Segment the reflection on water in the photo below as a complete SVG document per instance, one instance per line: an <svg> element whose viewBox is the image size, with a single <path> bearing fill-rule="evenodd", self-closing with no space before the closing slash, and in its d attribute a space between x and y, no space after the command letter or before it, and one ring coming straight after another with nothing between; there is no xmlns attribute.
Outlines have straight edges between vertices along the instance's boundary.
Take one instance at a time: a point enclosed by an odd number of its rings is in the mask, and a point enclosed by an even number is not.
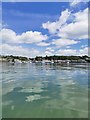
<svg viewBox="0 0 90 120"><path fill-rule="evenodd" d="M4 63L3 66L2 75L3 81L2 79L3 95L3 104L2 102L3 110L3 114L2 114L4 118L55 118L87 118L88 116L88 70L87 66L83 65L81 66L77 65L63 66L56 65L32 64L24 64L12 65L8 65Z"/></svg>

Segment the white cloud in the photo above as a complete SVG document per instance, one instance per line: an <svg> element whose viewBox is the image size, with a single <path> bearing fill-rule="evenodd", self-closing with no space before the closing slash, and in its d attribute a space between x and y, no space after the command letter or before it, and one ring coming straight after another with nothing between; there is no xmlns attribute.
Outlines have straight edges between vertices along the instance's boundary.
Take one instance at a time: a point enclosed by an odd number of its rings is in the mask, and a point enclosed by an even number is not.
<svg viewBox="0 0 90 120"><path fill-rule="evenodd" d="M57 23L55 22L52 23L48 21L47 23L43 23L42 25L44 29L48 29L50 33L54 34L54 32L55 34L58 28Z"/></svg>
<svg viewBox="0 0 90 120"><path fill-rule="evenodd" d="M78 22L83 21L87 21L88 19L88 8L87 8L82 11L80 11L74 14L75 18L75 21Z"/></svg>
<svg viewBox="0 0 90 120"><path fill-rule="evenodd" d="M79 50L79 55L88 55L89 47L86 47Z"/></svg>
<svg viewBox="0 0 90 120"><path fill-rule="evenodd" d="M76 55L76 52L78 51L71 49L61 49L57 51L56 54L59 55Z"/></svg>
<svg viewBox="0 0 90 120"><path fill-rule="evenodd" d="M49 47L48 46L44 52L44 57L46 55L51 56L55 54L55 50L53 48Z"/></svg>
<svg viewBox="0 0 90 120"><path fill-rule="evenodd" d="M70 14L69 10L67 9L64 11L62 11L61 16L58 18L60 19L54 22L51 22L49 21L45 23L42 24L42 26L44 29L48 29L51 34L55 34L60 28L64 23L65 25L65 23L67 20Z"/></svg>
<svg viewBox="0 0 90 120"><path fill-rule="evenodd" d="M36 49L32 48L34 49L30 48L32 49L28 48L25 48L21 46L15 46L14 44L14 46L7 44L3 44L1 45L0 46L0 52L4 55L11 55L24 56L29 57L42 56L49 55L47 56L56 55L80 55L80 56L84 55L88 55L88 49L90 48L86 47L82 48L78 50L74 49L69 49L71 48L67 49L63 49L55 50L49 47L44 51L40 51Z"/></svg>
<svg viewBox="0 0 90 120"><path fill-rule="evenodd" d="M79 12L74 14L75 18L75 22L73 24L73 22L69 24L67 24L60 29L58 33L58 36L71 39L87 39L88 37L88 9L83 10L85 11L81 11Z"/></svg>
<svg viewBox="0 0 90 120"><path fill-rule="evenodd" d="M64 11L62 13L58 21L52 22L48 21L48 22L42 24L42 25L44 29L48 29L49 32L54 35L60 37L70 39L87 39L88 37L88 8L87 8L83 10L75 13L74 14L70 13L68 9L67 9ZM70 19L71 16L73 16L72 22L67 24L67 20Z"/></svg>
<svg viewBox="0 0 90 120"><path fill-rule="evenodd" d="M78 55L83 56L84 55L88 55L88 47L83 48L78 50L74 49L61 49L57 51L56 52L57 55L67 55L65 56L70 55Z"/></svg>
<svg viewBox="0 0 90 120"><path fill-rule="evenodd" d="M81 2L84 2L81 0L73 0L70 5L70 6L74 7L75 6Z"/></svg>
<svg viewBox="0 0 90 120"><path fill-rule="evenodd" d="M49 46L50 44L51 43L39 42L41 43L37 43L37 46Z"/></svg>
<svg viewBox="0 0 90 120"><path fill-rule="evenodd" d="M52 44L55 44L56 46L63 47L70 45L77 44L78 42L79 41L72 40L61 38L62 39L53 40Z"/></svg>
<svg viewBox="0 0 90 120"><path fill-rule="evenodd" d="M2 23L0 23L0 31L2 28Z"/></svg>
<svg viewBox="0 0 90 120"><path fill-rule="evenodd" d="M13 30L9 29L2 29L0 32L0 38L2 35L2 42L9 43L16 43L20 41L17 41L16 36L16 34Z"/></svg>
<svg viewBox="0 0 90 120"><path fill-rule="evenodd" d="M50 47L47 47L46 50L50 52L54 52L55 50Z"/></svg>
<svg viewBox="0 0 90 120"><path fill-rule="evenodd" d="M15 46L14 44L14 46L7 44L4 44L0 45L0 51L2 48L2 52L0 52L4 55L12 55L23 56L30 57L34 57L40 54L41 53L37 50L33 48L34 49L25 48L21 46Z"/></svg>
<svg viewBox="0 0 90 120"><path fill-rule="evenodd" d="M48 37L46 35L42 35L42 33L40 32L34 31L36 32L28 31L25 33L20 34L22 35L17 36L20 41L24 41L24 43L35 43L40 42L44 40L47 40Z"/></svg>
<svg viewBox="0 0 90 120"><path fill-rule="evenodd" d="M29 31L25 32L19 35L16 34L13 30L9 29L2 29L0 32L0 36L2 36L2 41L6 43L18 43L16 44L21 43L27 43L31 44L32 43L36 43L40 42L44 40L47 40L48 38L48 36L47 35L43 35L41 32L33 31L35 32Z"/></svg>
<svg viewBox="0 0 90 120"><path fill-rule="evenodd" d="M45 55L51 56L54 55L52 52L46 50L44 54Z"/></svg>
<svg viewBox="0 0 90 120"><path fill-rule="evenodd" d="M68 25L67 25L61 29L59 33L58 32L58 36L70 39L87 39L88 37L88 23L86 22L75 22L77 23L72 23Z"/></svg>

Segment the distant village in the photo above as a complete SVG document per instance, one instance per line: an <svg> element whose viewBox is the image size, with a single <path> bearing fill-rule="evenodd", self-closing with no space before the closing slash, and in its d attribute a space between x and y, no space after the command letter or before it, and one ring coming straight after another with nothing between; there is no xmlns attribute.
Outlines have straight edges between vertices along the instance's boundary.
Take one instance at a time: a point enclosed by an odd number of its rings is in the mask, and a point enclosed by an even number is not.
<svg viewBox="0 0 90 120"><path fill-rule="evenodd" d="M0 62L5 62L13 64L24 63L43 63L47 64L54 63L60 64L67 63L67 64L72 63L90 63L90 57L86 56L88 55L82 56L58 56L56 55L52 56L48 56L46 55L45 57L39 56L34 57L36 58L29 58L20 56L16 56L10 55L11 56L7 55L9 56L4 56L0 55Z"/></svg>

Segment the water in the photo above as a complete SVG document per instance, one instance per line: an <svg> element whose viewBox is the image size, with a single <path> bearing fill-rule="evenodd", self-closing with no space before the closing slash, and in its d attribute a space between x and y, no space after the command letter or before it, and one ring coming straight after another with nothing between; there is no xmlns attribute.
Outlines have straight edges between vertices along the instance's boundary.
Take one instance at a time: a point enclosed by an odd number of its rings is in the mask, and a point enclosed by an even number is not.
<svg viewBox="0 0 90 120"><path fill-rule="evenodd" d="M88 116L88 69L87 65L73 65L67 66L53 65L29 64L25 64L11 65L4 63L2 65L2 116L4 118L87 118Z"/></svg>

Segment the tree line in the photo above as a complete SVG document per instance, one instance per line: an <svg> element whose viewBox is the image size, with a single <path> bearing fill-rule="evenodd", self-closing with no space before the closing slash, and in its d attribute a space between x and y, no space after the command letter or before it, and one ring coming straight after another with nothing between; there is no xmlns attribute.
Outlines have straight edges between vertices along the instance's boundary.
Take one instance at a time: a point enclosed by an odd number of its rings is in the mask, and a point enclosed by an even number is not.
<svg viewBox="0 0 90 120"><path fill-rule="evenodd" d="M3 56L1 55L0 57L3 58L8 59L6 60L14 59L12 60L17 59L23 61L34 60L38 61L47 60L51 60L49 61L54 60L78 60L82 59L87 61L90 62L90 57L86 55L82 56L57 56L59 55L48 56L46 55L45 57L39 56L34 57L36 58L29 58L20 56L16 56L10 55L11 56L7 55L9 56Z"/></svg>

